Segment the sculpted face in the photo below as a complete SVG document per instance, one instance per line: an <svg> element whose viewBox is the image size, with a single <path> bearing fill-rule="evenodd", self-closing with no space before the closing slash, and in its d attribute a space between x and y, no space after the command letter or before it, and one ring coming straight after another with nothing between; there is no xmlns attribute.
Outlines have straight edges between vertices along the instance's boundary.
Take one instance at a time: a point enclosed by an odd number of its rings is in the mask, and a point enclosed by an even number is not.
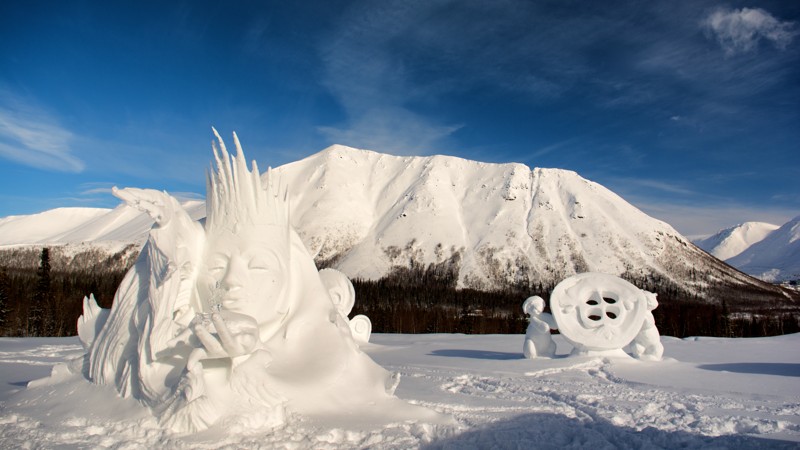
<svg viewBox="0 0 800 450"><path fill-rule="evenodd" d="M288 248L282 233L267 229L244 228L235 233L227 229L214 231L208 237L204 269L199 281L198 289L208 308L217 303L222 309L253 317L261 328L279 321L285 311L279 311L282 299L285 294L287 282Z"/></svg>

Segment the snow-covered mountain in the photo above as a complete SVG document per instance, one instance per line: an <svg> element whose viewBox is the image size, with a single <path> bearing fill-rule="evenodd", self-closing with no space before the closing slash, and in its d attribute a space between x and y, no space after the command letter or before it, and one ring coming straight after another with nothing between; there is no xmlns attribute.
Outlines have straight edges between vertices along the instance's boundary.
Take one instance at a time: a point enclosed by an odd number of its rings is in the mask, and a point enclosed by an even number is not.
<svg viewBox="0 0 800 450"><path fill-rule="evenodd" d="M58 208L37 214L18 216L10 216L0 219L0 245L48 243L54 242L54 236L68 230L79 229L87 223L107 215L110 210L99 208Z"/></svg>
<svg viewBox="0 0 800 450"><path fill-rule="evenodd" d="M115 252L132 243L143 244L153 223L149 216L135 209L122 204L114 209L94 208L59 208L32 215L20 216L10 216L0 219L0 246L43 245L68 245L87 244L101 247L110 252ZM205 216L205 205L203 201L194 200L181 203L192 218L199 219Z"/></svg>
<svg viewBox="0 0 800 450"><path fill-rule="evenodd" d="M728 228L719 231L712 236L694 241L696 245L719 259L724 261L736 256L744 251L754 244L761 241L771 233L780 227L778 225L762 222L747 222Z"/></svg>
<svg viewBox="0 0 800 450"><path fill-rule="evenodd" d="M735 270L701 250L667 224L650 217L604 187L567 170L531 168L521 164L488 164L448 156L400 157L334 145L310 157L275 169L274 173L288 189L291 199L293 224L320 261L335 266L353 278L377 279L388 274L396 267L426 267L435 263L457 269L459 286L481 289L495 289L518 283L534 282L549 287L577 272L598 271L670 287L707 298L716 297L708 292L716 286L765 292L782 298L783 292ZM32 216L12 217L0 220L0 244L42 244L143 242L151 222L147 216L123 205L113 210L59 209ZM185 203L194 218L203 216L202 202Z"/></svg>
<svg viewBox="0 0 800 450"><path fill-rule="evenodd" d="M310 247L351 277L375 279L388 274L394 265L424 267L433 264L458 264L460 286L480 289L495 288L532 280L547 287L576 272L599 271L671 286L707 297L717 283L732 288L774 289L739 272L702 251L664 222L651 218L609 190L568 170L531 168L521 164L487 164L447 156L399 157L334 145L303 160L280 167L275 171L288 187L293 205L293 222Z"/></svg>
<svg viewBox="0 0 800 450"><path fill-rule="evenodd" d="M731 265L767 281L777 281L796 280L800 279L800 215L793 219L771 233L764 239L754 244L740 254L727 261Z"/></svg>

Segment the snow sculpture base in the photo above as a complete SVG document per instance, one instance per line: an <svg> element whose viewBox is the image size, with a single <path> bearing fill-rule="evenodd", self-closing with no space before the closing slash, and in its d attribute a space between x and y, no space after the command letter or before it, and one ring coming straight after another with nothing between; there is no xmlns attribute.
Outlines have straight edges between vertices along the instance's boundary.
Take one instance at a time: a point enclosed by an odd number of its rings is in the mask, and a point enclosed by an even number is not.
<svg viewBox="0 0 800 450"><path fill-rule="evenodd" d="M268 173L263 180L255 163L249 169L235 133L236 155L231 157L217 133L218 147L214 146L215 169L208 175L205 224L193 221L174 198L165 192L130 188L113 191L120 199L150 215L156 222L137 261L119 285L111 311L100 310L91 297L84 300L84 314L79 320L79 337L87 350L85 374L93 383L115 387L121 396L132 398L147 406L163 427L182 433L191 433L217 426L223 429L275 428L297 413L310 418L341 417L390 422L424 420L430 423L449 423L449 419L424 408L405 403L392 395L399 379L379 366L357 347L369 339L369 319L361 315L349 323L347 317L356 297L351 282L340 272L330 269L318 271L311 256L289 222L288 195Z"/></svg>
<svg viewBox="0 0 800 450"><path fill-rule="evenodd" d="M659 334L651 311L657 307L656 294L642 290L621 278L612 275L588 272L576 275L565 279L556 286L551 295L550 302L555 325L564 338L574 347L573 354L587 355L620 356L625 355L623 349L628 347L633 356L641 359L660 360L663 352Z"/></svg>

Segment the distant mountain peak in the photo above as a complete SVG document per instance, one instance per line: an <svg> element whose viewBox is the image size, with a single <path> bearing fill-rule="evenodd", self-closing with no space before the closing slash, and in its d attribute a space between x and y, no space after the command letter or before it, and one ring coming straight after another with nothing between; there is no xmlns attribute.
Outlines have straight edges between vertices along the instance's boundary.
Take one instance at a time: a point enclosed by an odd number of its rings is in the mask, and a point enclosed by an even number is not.
<svg viewBox="0 0 800 450"><path fill-rule="evenodd" d="M800 216L797 216L771 233L762 240L754 244L738 255L726 261L730 264L767 281L774 282L790 280L800 280Z"/></svg>
<svg viewBox="0 0 800 450"><path fill-rule="evenodd" d="M710 237L695 241L695 244L721 260L727 260L741 253L754 244L761 241L771 233L779 228L778 225L762 222L746 222L719 231Z"/></svg>

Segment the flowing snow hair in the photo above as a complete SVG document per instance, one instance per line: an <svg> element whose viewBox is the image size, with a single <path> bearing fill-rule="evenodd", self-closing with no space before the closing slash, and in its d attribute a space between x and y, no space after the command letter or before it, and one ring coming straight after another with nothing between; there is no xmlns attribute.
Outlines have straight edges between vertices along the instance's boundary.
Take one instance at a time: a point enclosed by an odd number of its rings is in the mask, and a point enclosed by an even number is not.
<svg viewBox="0 0 800 450"><path fill-rule="evenodd" d="M244 226L277 226L289 229L289 216L288 191L273 183L272 171L268 167L266 186L262 186L260 175L256 162L252 160L252 170L248 170L241 145L235 131L233 135L236 152L235 156L229 155L225 145L217 130L211 127L218 142L211 141L217 168L211 167L207 173L206 230L211 231L225 229L237 233Z"/></svg>

